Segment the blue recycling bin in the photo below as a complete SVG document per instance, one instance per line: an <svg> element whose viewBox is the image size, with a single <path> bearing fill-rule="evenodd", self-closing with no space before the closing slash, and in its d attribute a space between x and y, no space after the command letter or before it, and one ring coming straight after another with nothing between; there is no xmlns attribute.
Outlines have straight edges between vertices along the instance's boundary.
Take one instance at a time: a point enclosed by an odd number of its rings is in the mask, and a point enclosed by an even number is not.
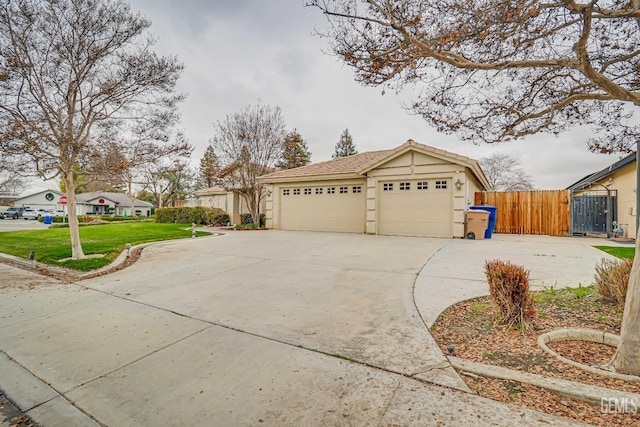
<svg viewBox="0 0 640 427"><path fill-rule="evenodd" d="M487 230L485 232L485 238L490 239L495 228L497 215L497 206L482 205L480 206L470 206L469 209L474 210L484 210L489 212L489 218Z"/></svg>
<svg viewBox="0 0 640 427"><path fill-rule="evenodd" d="M45 225L49 225L53 223L53 216L46 215L44 216L43 217L43 222Z"/></svg>

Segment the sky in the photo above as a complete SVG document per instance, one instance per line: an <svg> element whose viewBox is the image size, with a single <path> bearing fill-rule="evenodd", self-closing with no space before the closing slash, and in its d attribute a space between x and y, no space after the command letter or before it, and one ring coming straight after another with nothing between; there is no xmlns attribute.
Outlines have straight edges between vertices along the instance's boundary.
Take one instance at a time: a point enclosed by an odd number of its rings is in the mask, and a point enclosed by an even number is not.
<svg viewBox="0 0 640 427"><path fill-rule="evenodd" d="M306 141L312 154L312 162L328 161L344 129L348 129L359 152L394 148L410 139L418 142L477 159L499 152L513 156L531 177L537 189L561 189L617 160L620 156L589 153L585 140L589 134L588 129L577 129L557 136L541 134L516 141L494 145L478 145L436 132L420 117L411 114L402 107L411 103L412 93L382 93L381 87L364 87L355 81L353 72L336 57L329 54L329 41L316 35L328 24L319 9L304 6L305 0L130 0L131 8L152 19L151 33L157 38L156 51L164 55L176 55L186 68L178 84L178 90L188 95L181 107L181 127L195 148L191 161L195 167L214 133L214 124L224 120L226 116L258 102L280 107L289 130L296 129Z"/></svg>

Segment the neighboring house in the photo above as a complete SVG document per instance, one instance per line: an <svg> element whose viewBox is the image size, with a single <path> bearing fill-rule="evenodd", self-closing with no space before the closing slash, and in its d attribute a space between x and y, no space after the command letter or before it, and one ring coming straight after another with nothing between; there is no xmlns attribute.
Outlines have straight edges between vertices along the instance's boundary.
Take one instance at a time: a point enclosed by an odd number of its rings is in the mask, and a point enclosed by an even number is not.
<svg viewBox="0 0 640 427"><path fill-rule="evenodd" d="M131 216L131 202L128 196L122 193L102 192L91 192L76 194L76 206L77 214L80 215L92 213L105 215L113 213L118 216ZM64 210L66 213L66 206L59 203L60 197L66 195L58 190L53 190L49 189L19 198L15 200L14 206L21 207L30 207L34 209L45 209ZM149 216L153 208L153 204L135 199L134 206L137 215Z"/></svg>
<svg viewBox="0 0 640 427"><path fill-rule="evenodd" d="M13 206L20 207L29 207L35 209L43 209L47 210L51 209L58 210L62 210L62 206L59 202L60 197L65 194L57 190L49 189L14 199Z"/></svg>
<svg viewBox="0 0 640 427"><path fill-rule="evenodd" d="M219 208L225 211L229 215L231 223L236 224L241 222L240 216L246 214L250 214L250 212L245 199L239 191L242 180L238 174L239 165L235 164L222 170L219 177L220 185L196 191L195 194L197 198L196 206L201 206L209 208ZM266 207L266 197L264 197L260 206L260 213L265 213ZM271 172L276 169L270 168L265 168Z"/></svg>
<svg viewBox="0 0 640 427"><path fill-rule="evenodd" d="M288 170L278 171L261 177L262 182L269 184L267 188L266 227L275 229L346 232L391 235L438 237L465 237L465 211L473 202L475 192L489 189L489 184L477 161L469 158L409 140L395 149L362 153L347 157Z"/></svg>
<svg viewBox="0 0 640 427"><path fill-rule="evenodd" d="M624 237L634 238L636 234L636 154L632 153L603 169L588 175L579 181L566 188L572 191L574 196L595 196L606 197L608 188L610 194L616 193L612 208L612 219L622 226ZM574 197L573 206L574 211L578 208ZM599 215L606 218L606 211Z"/></svg>
<svg viewBox="0 0 640 427"><path fill-rule="evenodd" d="M209 208L218 208L224 210L229 216L231 224L240 224L240 215L250 213L245 200L239 193L229 190L229 191L222 187L217 186L196 191L197 205ZM264 209L264 205L260 207Z"/></svg>
<svg viewBox="0 0 640 427"><path fill-rule="evenodd" d="M89 192L76 195L77 215L90 214L95 214L102 215L113 214L117 216L133 216L130 198L125 194L121 193L103 192ZM136 216L150 216L153 208L151 203L135 199L133 205Z"/></svg>

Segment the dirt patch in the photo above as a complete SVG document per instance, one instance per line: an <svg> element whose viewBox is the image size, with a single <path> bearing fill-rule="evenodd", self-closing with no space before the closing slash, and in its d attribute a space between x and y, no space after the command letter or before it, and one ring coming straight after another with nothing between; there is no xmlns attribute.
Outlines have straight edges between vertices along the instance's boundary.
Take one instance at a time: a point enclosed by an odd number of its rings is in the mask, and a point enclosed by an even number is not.
<svg viewBox="0 0 640 427"><path fill-rule="evenodd" d="M445 355L449 346L454 346L454 356L479 362L612 389L640 393L640 384L607 378L564 364L542 350L537 344L538 335L549 330L561 327L588 328L619 335L622 314L617 307L598 300L592 287L563 290L549 290L536 294L536 308L538 315L533 331L523 332L515 326L510 327L498 323L490 297L482 297L457 304L447 309L436 321L431 332ZM640 426L640 414L609 414L598 405L567 398L534 386L508 381L462 376L474 392L482 396L563 417L603 426ZM615 349L604 345L580 341L553 342L550 347L564 357L588 365L602 365L610 359Z"/></svg>

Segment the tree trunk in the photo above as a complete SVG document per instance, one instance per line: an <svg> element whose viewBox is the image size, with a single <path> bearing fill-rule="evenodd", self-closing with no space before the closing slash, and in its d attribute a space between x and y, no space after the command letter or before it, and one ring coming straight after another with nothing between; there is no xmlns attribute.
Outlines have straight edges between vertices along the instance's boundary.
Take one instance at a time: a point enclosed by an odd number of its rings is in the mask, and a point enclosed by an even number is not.
<svg viewBox="0 0 640 427"><path fill-rule="evenodd" d="M132 184L130 181L128 184L128 193L127 195L130 201L131 212L131 216L133 217L137 216L135 212L135 205L134 207L135 201L135 196L133 195L132 188Z"/></svg>
<svg viewBox="0 0 640 427"><path fill-rule="evenodd" d="M79 234L79 226L76 208L76 203L75 184L73 181L73 173L64 174L64 179L66 188L67 202L70 235L72 254L72 259L80 259L85 257L82 247Z"/></svg>
<svg viewBox="0 0 640 427"><path fill-rule="evenodd" d="M640 279L640 241L636 236L636 246L634 261L629 280L623 317L620 335L620 343L610 363L610 364L617 372L640 376Z"/></svg>
<svg viewBox="0 0 640 427"><path fill-rule="evenodd" d="M249 191L243 192L241 194L247 204L253 223L259 227L259 204L255 202L257 199L255 191Z"/></svg>

